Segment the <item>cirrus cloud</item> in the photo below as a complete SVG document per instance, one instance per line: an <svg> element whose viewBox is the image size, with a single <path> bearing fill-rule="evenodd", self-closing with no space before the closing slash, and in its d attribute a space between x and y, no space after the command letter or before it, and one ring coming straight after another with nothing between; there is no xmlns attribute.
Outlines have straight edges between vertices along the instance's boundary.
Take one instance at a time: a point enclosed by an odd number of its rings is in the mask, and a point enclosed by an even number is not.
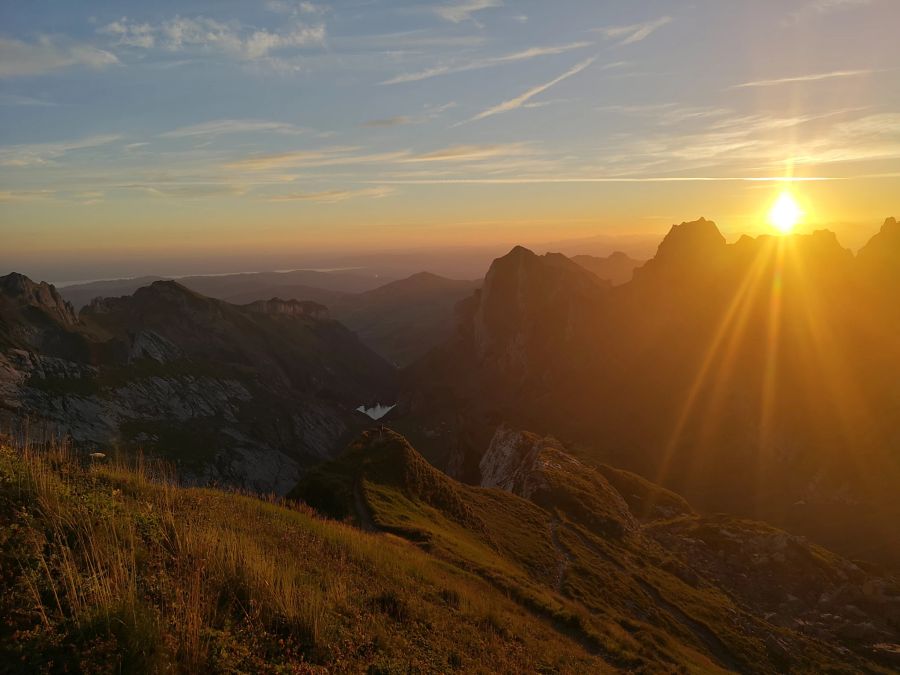
<svg viewBox="0 0 900 675"><path fill-rule="evenodd" d="M94 69L101 69L118 63L118 58L113 54L86 44L59 42L48 36L41 36L34 43L15 39L0 38L0 78L21 77L39 75L57 70L78 66Z"/></svg>

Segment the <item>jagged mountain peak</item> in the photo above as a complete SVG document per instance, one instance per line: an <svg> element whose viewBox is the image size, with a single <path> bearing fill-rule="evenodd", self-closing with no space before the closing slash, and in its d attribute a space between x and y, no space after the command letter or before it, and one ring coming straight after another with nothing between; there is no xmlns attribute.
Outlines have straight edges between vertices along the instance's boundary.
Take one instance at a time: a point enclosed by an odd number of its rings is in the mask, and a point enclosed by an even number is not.
<svg viewBox="0 0 900 675"><path fill-rule="evenodd" d="M35 282L24 274L13 272L0 278L0 293L12 299L22 305L39 309L53 319L67 326L77 325L78 320L72 305L64 300L53 285L46 282Z"/></svg>
<svg viewBox="0 0 900 675"><path fill-rule="evenodd" d="M668 233L659 246L657 257L685 252L707 252L720 249L725 246L726 240L719 230L715 222L702 217L695 221L687 221L677 225L673 225Z"/></svg>
<svg viewBox="0 0 900 675"><path fill-rule="evenodd" d="M862 261L885 265L889 265L893 263L900 263L900 223L894 217L889 217L884 222L879 232L873 236L859 252L858 257Z"/></svg>
<svg viewBox="0 0 900 675"><path fill-rule="evenodd" d="M673 225L659 246L656 255L642 267L634 270L635 279L661 278L670 279L691 279L703 274L717 265L730 249L715 222L702 218ZM742 240L739 247L746 246L749 242Z"/></svg>
<svg viewBox="0 0 900 675"><path fill-rule="evenodd" d="M531 250L525 247L520 245L516 245L506 254L505 258L537 258L538 256Z"/></svg>
<svg viewBox="0 0 900 675"><path fill-rule="evenodd" d="M539 256L530 249L517 245L506 255L496 259L492 263L485 278L485 288L491 284L491 280L500 277L510 277L512 273L516 274L520 282L527 282L533 278L550 276L557 277L562 274L568 275L588 282L592 285L596 285L600 280L564 254L556 252L549 252Z"/></svg>

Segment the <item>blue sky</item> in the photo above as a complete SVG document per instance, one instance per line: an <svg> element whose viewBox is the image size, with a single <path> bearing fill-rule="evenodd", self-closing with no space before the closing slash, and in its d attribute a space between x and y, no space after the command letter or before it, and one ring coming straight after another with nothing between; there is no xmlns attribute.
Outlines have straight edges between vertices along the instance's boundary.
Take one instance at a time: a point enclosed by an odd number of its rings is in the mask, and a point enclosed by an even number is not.
<svg viewBox="0 0 900 675"><path fill-rule="evenodd" d="M752 230L777 184L743 179L789 176L829 180L797 186L811 226L836 225L853 232L874 228L896 205L900 172L900 2L889 0L522 1L498 0L296 2L63 2L3 0L0 4L0 222L8 256L79 255L86 251L160 250L180 242L194 248L347 246L412 244L587 235L596 231L657 231L701 213L727 223L724 229Z"/></svg>

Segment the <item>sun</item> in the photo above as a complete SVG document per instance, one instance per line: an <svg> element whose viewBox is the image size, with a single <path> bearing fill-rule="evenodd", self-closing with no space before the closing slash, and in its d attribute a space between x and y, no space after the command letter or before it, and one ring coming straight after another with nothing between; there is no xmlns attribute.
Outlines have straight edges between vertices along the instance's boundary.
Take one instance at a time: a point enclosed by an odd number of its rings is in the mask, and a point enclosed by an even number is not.
<svg viewBox="0 0 900 675"><path fill-rule="evenodd" d="M783 234L789 234L793 231L803 214L803 212L794 198L788 191L784 191L779 196L771 208L768 215L769 222L779 231Z"/></svg>

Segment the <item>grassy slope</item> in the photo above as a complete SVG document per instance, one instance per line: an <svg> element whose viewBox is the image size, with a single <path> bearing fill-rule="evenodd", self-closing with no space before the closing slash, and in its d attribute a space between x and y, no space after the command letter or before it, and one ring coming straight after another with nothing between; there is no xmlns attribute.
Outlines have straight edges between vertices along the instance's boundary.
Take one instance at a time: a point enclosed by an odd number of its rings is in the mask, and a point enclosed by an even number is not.
<svg viewBox="0 0 900 675"><path fill-rule="evenodd" d="M578 643L480 578L387 534L369 534L344 524L321 519L308 509L212 490L177 488L153 478L148 467L101 463L88 467L60 451L38 455L3 447L0 455L0 672L374 672L604 672L607 666Z"/></svg>
<svg viewBox="0 0 900 675"><path fill-rule="evenodd" d="M454 482L428 465L400 436L384 430L371 432L351 446L346 456L313 471L295 492L317 507L341 517L354 517L415 542L434 555L491 582L535 615L542 617L617 668L641 671L715 672L730 669L742 672L858 672L879 667L793 632L769 624L721 587L701 578L648 537L636 533L613 537L586 527L578 512L538 505L505 492L470 487ZM640 496L648 488L627 475L613 476L608 467L605 472L629 489L634 502L669 502L672 512L690 509L672 493ZM560 504L571 504L579 498L578 492L562 496Z"/></svg>

